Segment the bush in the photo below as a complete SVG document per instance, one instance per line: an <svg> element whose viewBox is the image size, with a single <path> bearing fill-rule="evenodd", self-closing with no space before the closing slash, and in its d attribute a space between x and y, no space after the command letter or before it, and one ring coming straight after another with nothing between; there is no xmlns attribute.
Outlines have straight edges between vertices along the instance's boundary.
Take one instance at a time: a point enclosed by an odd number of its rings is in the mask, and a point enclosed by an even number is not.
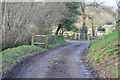
<svg viewBox="0 0 120 80"><path fill-rule="evenodd" d="M62 35L58 36L56 35L52 35L54 36L49 37L49 43L48 47L53 47L61 45L64 45L68 43L65 41L63 36Z"/></svg>

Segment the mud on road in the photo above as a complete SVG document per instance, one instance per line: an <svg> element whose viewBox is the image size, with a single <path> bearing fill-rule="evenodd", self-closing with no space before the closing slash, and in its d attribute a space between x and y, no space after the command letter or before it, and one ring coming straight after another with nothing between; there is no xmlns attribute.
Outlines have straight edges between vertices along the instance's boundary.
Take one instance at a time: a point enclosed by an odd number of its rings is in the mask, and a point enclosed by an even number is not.
<svg viewBox="0 0 120 80"><path fill-rule="evenodd" d="M87 41L68 41L69 45L62 47L57 48L50 50L47 51L43 54L47 54L41 57L36 57L36 59L29 63L30 64L26 66L20 70L15 78L92 78L91 74L84 65L84 62L81 60L83 60L83 56L82 56L87 48L88 48L89 44Z"/></svg>

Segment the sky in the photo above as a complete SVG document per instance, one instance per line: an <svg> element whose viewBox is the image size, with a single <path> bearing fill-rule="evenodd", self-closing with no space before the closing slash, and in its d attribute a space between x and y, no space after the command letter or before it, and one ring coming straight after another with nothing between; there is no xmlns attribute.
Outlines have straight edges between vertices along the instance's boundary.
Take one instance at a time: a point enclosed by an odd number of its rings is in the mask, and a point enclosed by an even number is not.
<svg viewBox="0 0 120 80"><path fill-rule="evenodd" d="M100 2L104 2L104 5L111 7L117 8L116 0L96 0L96 1ZM86 2L90 2L93 1L91 2L95 1L95 0L86 0Z"/></svg>
<svg viewBox="0 0 120 80"><path fill-rule="evenodd" d="M116 0L1 0L1 1L5 2L3 1L12 2L10 1L15 2L29 2L33 1L31 2L36 1L41 1L39 2L43 1L47 1L54 2L55 1L62 2L66 1L65 2L67 1L70 2L74 2L72 1L77 2L82 1L91 2L95 1L100 2L104 2L105 5L111 7L117 8ZM120 1L120 0L117 0L119 1Z"/></svg>

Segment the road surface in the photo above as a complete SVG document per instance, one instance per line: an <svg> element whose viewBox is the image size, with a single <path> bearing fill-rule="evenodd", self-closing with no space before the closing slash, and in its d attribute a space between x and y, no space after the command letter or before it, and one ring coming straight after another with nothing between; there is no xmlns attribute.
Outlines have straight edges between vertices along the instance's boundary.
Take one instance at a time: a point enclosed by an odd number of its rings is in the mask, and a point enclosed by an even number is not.
<svg viewBox="0 0 120 80"><path fill-rule="evenodd" d="M31 64L30 62L29 66L24 67L19 73L16 77L19 78L92 78L91 74L84 65L83 61L81 60L83 59L82 55L84 54L86 48L87 49L89 45L90 44L86 41L68 41L70 44L66 46L57 48L52 50L49 50L43 54L47 54L45 56L35 59Z"/></svg>

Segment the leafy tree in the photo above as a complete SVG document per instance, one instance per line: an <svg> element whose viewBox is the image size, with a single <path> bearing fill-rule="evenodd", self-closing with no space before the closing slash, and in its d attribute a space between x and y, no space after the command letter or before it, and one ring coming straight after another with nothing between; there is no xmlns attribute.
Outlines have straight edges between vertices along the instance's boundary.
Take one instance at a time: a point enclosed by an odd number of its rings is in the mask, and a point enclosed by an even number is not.
<svg viewBox="0 0 120 80"><path fill-rule="evenodd" d="M72 27L72 31L74 32L78 32L79 30L77 27L73 26Z"/></svg>
<svg viewBox="0 0 120 80"><path fill-rule="evenodd" d="M66 7L68 12L68 15L59 22L58 27L55 34L58 35L59 30L62 28L63 28L69 31L73 29L73 25L76 21L77 20L77 16L80 15L80 10L79 12L80 4L80 3L73 2L71 3L66 3Z"/></svg>

